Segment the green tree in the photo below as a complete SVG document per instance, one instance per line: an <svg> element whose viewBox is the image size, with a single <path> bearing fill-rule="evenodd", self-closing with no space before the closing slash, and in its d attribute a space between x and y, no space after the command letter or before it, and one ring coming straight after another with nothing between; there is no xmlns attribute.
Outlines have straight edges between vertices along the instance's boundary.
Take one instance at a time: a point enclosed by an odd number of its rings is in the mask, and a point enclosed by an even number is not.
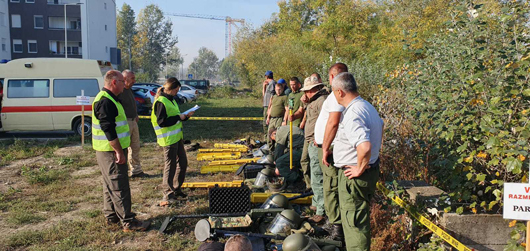
<svg viewBox="0 0 530 251"><path fill-rule="evenodd" d="M156 81L158 75L162 68L166 63L166 53L178 42L177 38L172 36L172 22L164 17L163 13L158 6L151 4L141 10L138 17L137 30L137 35L135 38L135 55L137 55L133 60L140 68L138 76L139 81L151 82Z"/></svg>
<svg viewBox="0 0 530 251"><path fill-rule="evenodd" d="M214 52L204 47L199 48L199 53L198 57L194 58L194 60L189 66L187 71L193 75L195 79L212 79L216 77L219 67L219 60L217 56L216 56Z"/></svg>
<svg viewBox="0 0 530 251"><path fill-rule="evenodd" d="M236 65L236 60L233 56L229 56L229 57L223 59L220 63L219 74L222 80L231 83L234 81L238 81L238 75Z"/></svg>
<svg viewBox="0 0 530 251"><path fill-rule="evenodd" d="M180 53L180 52L179 48L175 45L174 45L169 52L167 56L167 64L165 67L167 71L167 73L166 78L171 77L177 77L178 79L180 72L180 68L184 60ZM163 73L166 74L166 72Z"/></svg>
<svg viewBox="0 0 530 251"><path fill-rule="evenodd" d="M119 67L120 71L128 68L132 69L132 63L130 59L133 57L134 38L136 34L136 23L134 11L129 4L124 3L122 7L118 12L117 19L117 38L118 48L120 48L122 52L122 57L121 64Z"/></svg>

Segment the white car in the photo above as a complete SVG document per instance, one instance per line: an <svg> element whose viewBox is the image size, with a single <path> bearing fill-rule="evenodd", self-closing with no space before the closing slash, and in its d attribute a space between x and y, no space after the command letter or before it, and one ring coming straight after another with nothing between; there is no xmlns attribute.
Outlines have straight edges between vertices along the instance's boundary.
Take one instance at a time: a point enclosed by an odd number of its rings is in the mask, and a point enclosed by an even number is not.
<svg viewBox="0 0 530 251"><path fill-rule="evenodd" d="M185 94L188 99L188 97L192 100L196 100L197 98L198 93L197 89L191 86L187 85L181 85L181 87L178 93Z"/></svg>
<svg viewBox="0 0 530 251"><path fill-rule="evenodd" d="M153 102L154 104L154 100L158 88L154 87L145 86L141 85L133 85L131 88L131 90L143 93L147 96L146 97L150 98L152 104Z"/></svg>

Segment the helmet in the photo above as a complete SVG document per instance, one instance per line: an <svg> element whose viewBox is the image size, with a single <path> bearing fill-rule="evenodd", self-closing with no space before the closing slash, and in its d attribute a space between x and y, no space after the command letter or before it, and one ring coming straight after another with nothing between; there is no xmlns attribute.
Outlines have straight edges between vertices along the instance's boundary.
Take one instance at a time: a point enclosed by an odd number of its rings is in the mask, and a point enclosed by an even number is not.
<svg viewBox="0 0 530 251"><path fill-rule="evenodd" d="M270 155L266 155L261 158L257 161L257 163L272 164L274 163L274 159L272 155L268 154Z"/></svg>
<svg viewBox="0 0 530 251"><path fill-rule="evenodd" d="M296 233L298 234L293 234L287 237L283 242L283 243L282 247L284 251L321 251L321 249L308 237L300 233Z"/></svg>
<svg viewBox="0 0 530 251"><path fill-rule="evenodd" d="M275 176L274 169L270 168L264 168L258 173L255 180L254 185L260 187L264 187L269 179Z"/></svg>
<svg viewBox="0 0 530 251"><path fill-rule="evenodd" d="M285 196L281 194L274 194L270 196L260 208L262 209L277 208L282 208L289 209L292 207L291 206L286 196Z"/></svg>
<svg viewBox="0 0 530 251"><path fill-rule="evenodd" d="M271 233L276 234L290 234L292 228L293 229L298 229L301 222L300 216L292 209L285 209L287 210L283 210L279 215L278 213L269 226L267 230Z"/></svg>

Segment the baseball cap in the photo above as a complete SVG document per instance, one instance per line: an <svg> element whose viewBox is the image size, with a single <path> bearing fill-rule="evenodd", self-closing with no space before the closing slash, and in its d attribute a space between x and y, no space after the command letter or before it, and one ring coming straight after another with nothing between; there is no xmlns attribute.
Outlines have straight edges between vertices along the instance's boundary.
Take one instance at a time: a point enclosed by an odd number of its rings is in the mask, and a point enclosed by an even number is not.
<svg viewBox="0 0 530 251"><path fill-rule="evenodd" d="M277 82L277 84L286 84L286 81L282 78L280 78Z"/></svg>
<svg viewBox="0 0 530 251"><path fill-rule="evenodd" d="M304 91L308 91L317 86L322 85L323 85L323 83L319 83L318 78L313 76L311 77L309 77L304 80L304 87L299 90Z"/></svg>
<svg viewBox="0 0 530 251"><path fill-rule="evenodd" d="M273 74L273 72L271 71L266 71L265 76L272 76Z"/></svg>

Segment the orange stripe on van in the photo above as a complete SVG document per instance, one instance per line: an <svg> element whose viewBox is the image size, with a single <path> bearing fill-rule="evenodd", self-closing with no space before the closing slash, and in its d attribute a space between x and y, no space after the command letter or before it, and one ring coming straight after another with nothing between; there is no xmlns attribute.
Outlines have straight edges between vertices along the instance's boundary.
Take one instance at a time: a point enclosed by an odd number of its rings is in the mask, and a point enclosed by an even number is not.
<svg viewBox="0 0 530 251"><path fill-rule="evenodd" d="M3 113L12 113L33 112L73 112L78 111L80 112L82 110L81 105L71 105L69 106L19 106L7 107L3 107L1 111ZM85 111L91 111L93 106L89 105L85 105Z"/></svg>

